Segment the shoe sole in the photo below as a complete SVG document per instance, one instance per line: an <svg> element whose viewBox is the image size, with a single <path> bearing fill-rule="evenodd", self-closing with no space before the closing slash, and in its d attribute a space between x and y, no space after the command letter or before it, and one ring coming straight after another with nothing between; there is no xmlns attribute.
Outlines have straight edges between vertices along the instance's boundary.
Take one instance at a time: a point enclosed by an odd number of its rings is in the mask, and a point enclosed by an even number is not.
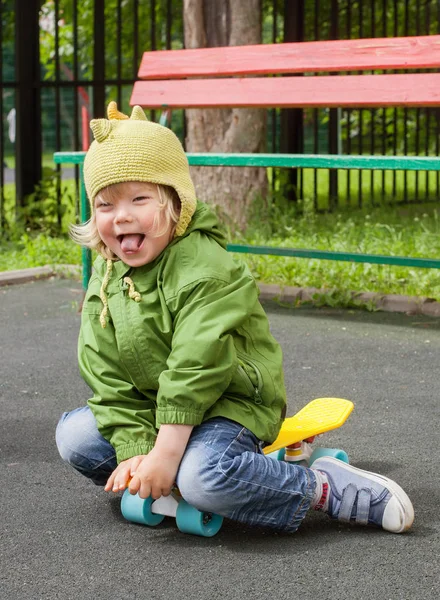
<svg viewBox="0 0 440 600"><path fill-rule="evenodd" d="M398 502L403 518L402 526L399 530L382 528L393 533L402 533L411 528L414 520L414 508L408 496L402 488L394 481L384 476L358 468L332 457L324 457L316 460L313 464L313 469L323 470L325 474L325 468L320 469L319 465L321 462L325 464L330 462L351 472L356 473L362 476L367 476L372 480L386 488Z"/></svg>

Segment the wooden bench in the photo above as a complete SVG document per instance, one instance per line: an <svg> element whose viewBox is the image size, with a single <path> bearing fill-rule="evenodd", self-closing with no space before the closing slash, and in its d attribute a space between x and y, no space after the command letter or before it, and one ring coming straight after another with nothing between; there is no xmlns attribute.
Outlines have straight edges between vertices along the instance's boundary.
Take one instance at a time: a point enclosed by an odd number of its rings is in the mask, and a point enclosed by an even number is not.
<svg viewBox="0 0 440 600"><path fill-rule="evenodd" d="M139 71L139 80L134 85L130 104L163 111L161 122L165 125L170 110L190 108L226 108L241 107L264 108L346 107L354 108L389 107L440 107L440 72L415 72L420 69L438 69L440 65L440 35L413 37L310 42L215 48L156 51L144 53ZM440 171L440 160L436 156L324 155L266 154L205 154L187 154L190 164L196 166L243 166L305 168ZM229 244L228 250L237 252L431 268L440 268L440 259L375 255L303 249ZM55 162L82 164L84 153L55 153ZM85 284L90 273L90 257L84 251ZM82 185L82 218L86 218L88 207ZM392 73L354 74L349 72L392 70ZM296 74L310 74L300 78ZM394 70L411 71L403 73Z"/></svg>

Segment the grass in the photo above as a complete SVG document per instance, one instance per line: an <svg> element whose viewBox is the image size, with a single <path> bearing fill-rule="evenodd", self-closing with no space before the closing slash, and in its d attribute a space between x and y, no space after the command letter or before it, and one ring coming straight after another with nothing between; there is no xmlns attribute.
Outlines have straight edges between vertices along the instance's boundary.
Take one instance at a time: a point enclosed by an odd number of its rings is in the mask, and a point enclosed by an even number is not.
<svg viewBox="0 0 440 600"><path fill-rule="evenodd" d="M52 237L41 233L35 236L24 234L15 242L0 243L0 271L4 271L29 268L47 265L74 264L81 265L81 249L72 243L72 241L66 237Z"/></svg>
<svg viewBox="0 0 440 600"><path fill-rule="evenodd" d="M8 240L4 235L0 241L0 271L21 269L47 265L72 264L81 264L81 249L72 242L67 234L68 224L74 221L74 211L71 200L75 194L73 181L63 181L62 190L67 200L63 209L62 228L65 233L61 235L53 236L45 229L38 231L24 231L18 227L9 232ZM12 216L15 202L15 184L5 184L4 189L4 210L9 223L13 222Z"/></svg>
<svg viewBox="0 0 440 600"><path fill-rule="evenodd" d="M277 225L277 232L273 235L268 235L254 228L249 234L235 241L256 245L263 245L402 256L440 258L440 215L432 205L378 208L367 211L344 211L337 214L318 214L310 213L298 218L293 216L284 226ZM313 287L341 291L341 299L348 290L363 292L369 291L384 294L398 294L433 297L440 300L440 270L360 263L253 255L240 255L248 264L257 280L267 283L275 283L284 286Z"/></svg>
<svg viewBox="0 0 440 600"><path fill-rule="evenodd" d="M405 256L440 258L440 215L435 204L401 204L381 207L371 206L363 209L346 207L333 214L317 214L310 208L311 202L306 202L302 205L303 213L300 217L288 204L280 202L268 207L263 202L255 207L255 217L251 219L247 234L233 237L232 242L251 244ZM349 291L386 293L431 297L440 300L440 270L351 263L347 262L289 258L270 256L240 254L239 258L246 261L256 279L265 283L274 283L283 286L313 287L329 290L329 301L333 301L335 305L347 305ZM26 232L15 236L14 241L0 242L0 271L66 263L81 264L81 253L79 248L70 241L67 235L53 237L44 231L37 233ZM72 209L68 207L63 218L64 230L73 216ZM62 181L68 198L73 196L73 183ZM324 194L326 182L324 177L322 190ZM10 197L10 190L6 190L6 196Z"/></svg>

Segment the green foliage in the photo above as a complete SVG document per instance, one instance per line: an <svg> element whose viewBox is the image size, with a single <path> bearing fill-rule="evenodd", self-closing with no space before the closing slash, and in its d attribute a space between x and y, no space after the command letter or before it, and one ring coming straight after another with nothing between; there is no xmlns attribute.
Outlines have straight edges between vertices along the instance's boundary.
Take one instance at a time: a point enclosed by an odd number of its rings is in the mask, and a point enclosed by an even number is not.
<svg viewBox="0 0 440 600"><path fill-rule="evenodd" d="M61 237L52 237L46 234L41 233L37 235L32 235L25 233L21 235L18 241L12 242L0 242L0 271L14 270L47 265L74 264L81 264L81 249L69 239L65 236Z"/></svg>
<svg viewBox="0 0 440 600"><path fill-rule="evenodd" d="M46 166L43 170L43 177L32 193L26 196L21 207L15 207L15 187L12 183L4 186L4 203L2 209L2 221L0 227L3 241L17 242L24 233L32 235L43 233L49 236L59 236L67 233L69 224L76 221L77 207L77 190L74 180L60 180L59 172Z"/></svg>
<svg viewBox="0 0 440 600"><path fill-rule="evenodd" d="M299 214L296 207L289 207L286 202L283 208L278 205L260 207L246 234L232 240L236 243L363 253L419 257L440 257L440 220L438 210L430 206L402 206L356 211L348 210L335 214L317 214L306 210L303 214ZM246 261L256 279L265 283L272 283L284 286L311 287L325 290L320 299L327 304L354 306L359 301L352 298L351 292L374 292L433 297L440 300L440 270L380 265L259 255L240 255Z"/></svg>
<svg viewBox="0 0 440 600"><path fill-rule="evenodd" d="M317 292L312 295L312 305L318 307L333 307L335 308L340 307L360 309L366 310L370 312L378 311L376 305L373 301L365 301L360 298L358 298L349 290L334 289L327 292Z"/></svg>
<svg viewBox="0 0 440 600"><path fill-rule="evenodd" d="M43 178L35 188L33 193L27 195L24 199L23 206L17 210L17 217L15 229L19 231L23 229L29 232L44 232L51 236L59 235L67 228L62 226L67 216L71 222L74 218L75 201L72 191L72 185L66 185L62 187L59 173L54 169L46 167L43 170Z"/></svg>
<svg viewBox="0 0 440 600"><path fill-rule="evenodd" d="M138 0L137 21L133 11L133 2L129 0L106 0L104 10L105 25L104 30L106 52L105 67L107 79L135 79L142 51L167 48L168 40L173 48L181 48L183 37L183 10L182 1L171 3L171 20L173 25L171 30L167 31L167 0L157 0L153 3L149 0ZM76 57L80 79L93 80L94 0L82 0L78 5L76 34L78 38L78 44ZM74 65L74 24L73 3L68 0L60 0L58 17L59 27L58 41L63 75L70 79ZM41 36L41 61L45 68L45 79L55 79L55 53L56 45L54 21L55 4L53 0L48 0L42 5L41 14L44 25ZM152 19L155 25L153 38ZM137 48L133 43L137 39ZM118 63L117 55L121 57Z"/></svg>
<svg viewBox="0 0 440 600"><path fill-rule="evenodd" d="M43 171L43 177L32 193L25 197L23 205L18 211L18 224L22 223L25 228L33 231L41 229L48 229L51 234L57 233L56 226L58 214L62 215L63 207L57 205L57 189L59 182L56 171L45 168Z"/></svg>
<svg viewBox="0 0 440 600"><path fill-rule="evenodd" d="M368 3L363 0L320 0L318 12L316 8L316 3L312 1L305 1L305 40L315 39L316 32L320 39L332 39L336 23L338 35L341 39L345 37L359 38L372 37L406 36L438 33L435 12L438 8L436 0L426 0L422 3L418 0L409 0L398 2L385 2L381 0L372 0Z"/></svg>
<svg viewBox="0 0 440 600"><path fill-rule="evenodd" d="M265 206L265 212L258 212L246 235L233 239L234 243L242 243L353 252L428 257L440 257L440 214L433 206L405 206L356 212L347 210L337 214L316 214L311 211L300 214L286 204L283 208L279 206ZM321 291L312 295L313 305L340 306L375 310L374 304L355 297L351 292L374 292L382 294L392 293L415 296L425 296L440 300L440 269L423 269L333 261L301 259L284 257L238 254L238 258L247 262L257 280L264 283L272 283L284 286L311 287ZM0 242L0 271L46 265L65 264L81 264L80 248L65 236L53 237L44 233L34 234L29 232L21 235L15 242ZM270 226L265 223L266 218L272 218Z"/></svg>

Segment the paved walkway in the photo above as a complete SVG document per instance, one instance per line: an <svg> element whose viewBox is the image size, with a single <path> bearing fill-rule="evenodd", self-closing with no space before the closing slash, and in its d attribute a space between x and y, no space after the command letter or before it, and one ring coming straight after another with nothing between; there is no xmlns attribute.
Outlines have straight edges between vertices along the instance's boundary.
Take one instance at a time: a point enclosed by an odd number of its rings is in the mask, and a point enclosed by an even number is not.
<svg viewBox="0 0 440 600"><path fill-rule="evenodd" d="M6 167L4 169L4 183L15 183L15 176L16 172L14 168ZM61 171L61 175L63 180L74 179L75 175L75 169L70 167L64 167ZM51 168L55 168L55 164L53 164Z"/></svg>
<svg viewBox="0 0 440 600"><path fill-rule="evenodd" d="M54 428L61 412L83 404L89 394L76 369L76 341L79 323L77 305L82 296L79 283L58 279L0 288L0 458L1 462L0 599L120 600L124 599L271 600L300 598L304 600L438 599L440 542L439 519L440 492L438 431L440 388L439 366L440 344L440 320L396 314L304 309L290 310L266 304L272 329L285 351L286 383L290 399L289 415L313 397L336 396L351 398L357 407L344 428L326 435L325 444L344 447L354 464L391 475L407 490L416 508L416 525L410 534L398 536L380 531L339 525L314 512L295 535L277 534L227 522L216 537L209 539L180 534L171 519L152 529L126 523L120 516L118 497L110 497L62 464L54 444Z"/></svg>

